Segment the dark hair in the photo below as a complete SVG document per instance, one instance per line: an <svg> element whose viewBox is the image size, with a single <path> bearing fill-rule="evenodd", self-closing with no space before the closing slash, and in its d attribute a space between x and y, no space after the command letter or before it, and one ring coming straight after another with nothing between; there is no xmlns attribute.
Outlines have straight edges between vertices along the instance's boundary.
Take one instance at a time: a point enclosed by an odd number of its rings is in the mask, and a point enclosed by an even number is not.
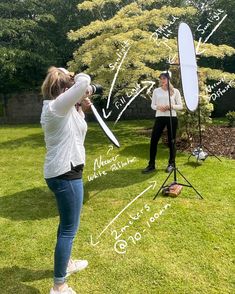
<svg viewBox="0 0 235 294"><path fill-rule="evenodd" d="M170 73L164 72L160 74L159 78L164 77L170 80L171 78L169 74Z"/></svg>
<svg viewBox="0 0 235 294"><path fill-rule="evenodd" d="M169 73L167 72L162 72L159 77L159 78L164 77L168 79L169 79L170 92L171 96L174 94L174 87L171 83L171 78ZM160 84L161 86L161 81Z"/></svg>

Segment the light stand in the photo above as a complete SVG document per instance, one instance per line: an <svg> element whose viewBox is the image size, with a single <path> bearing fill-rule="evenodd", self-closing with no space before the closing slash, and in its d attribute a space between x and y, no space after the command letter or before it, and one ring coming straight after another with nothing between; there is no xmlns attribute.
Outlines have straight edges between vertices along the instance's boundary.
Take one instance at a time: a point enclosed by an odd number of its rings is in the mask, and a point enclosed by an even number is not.
<svg viewBox="0 0 235 294"><path fill-rule="evenodd" d="M176 159L175 161L176 156L176 152L175 141L173 137L173 133L172 116L172 108L170 90L169 71L169 66L168 64L167 71L167 76L168 94L169 99L170 115L170 123L171 137L171 141L173 153L174 157L173 155L173 168L169 174L166 179L161 186L157 193L153 199L154 201L159 194L161 190L169 186L166 184L168 180L171 176L173 173L174 178L174 182L171 184L176 184L187 187L191 188L199 195L202 200L203 198L201 195L194 187L185 177L179 170L176 166ZM178 183L177 178L177 172L187 183L188 184L184 184Z"/></svg>
<svg viewBox="0 0 235 294"><path fill-rule="evenodd" d="M202 138L201 121L201 113L200 102L199 100L198 109L198 119L199 137L199 143L197 147L193 152L196 154L191 153L189 157L188 158L188 162L192 156L195 155L196 155L197 161L198 162L200 158L200 154L206 154L203 152L203 148L207 150L211 155L215 157L220 161L222 160L217 156L204 145L202 143ZM207 158L208 154L207 154L204 159L201 160L205 160Z"/></svg>

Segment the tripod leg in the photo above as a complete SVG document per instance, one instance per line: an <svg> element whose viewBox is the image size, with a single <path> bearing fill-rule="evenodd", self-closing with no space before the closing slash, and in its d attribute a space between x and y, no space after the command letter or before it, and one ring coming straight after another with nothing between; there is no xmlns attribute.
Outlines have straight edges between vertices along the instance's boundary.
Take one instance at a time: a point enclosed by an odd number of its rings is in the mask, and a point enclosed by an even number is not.
<svg viewBox="0 0 235 294"><path fill-rule="evenodd" d="M169 174L164 182L161 186L157 193L153 199L154 201L159 194L163 187L165 187L166 182L167 182L171 175L173 171L173 169Z"/></svg>
<svg viewBox="0 0 235 294"><path fill-rule="evenodd" d="M188 158L188 162L189 161L192 155L191 153Z"/></svg>
<svg viewBox="0 0 235 294"><path fill-rule="evenodd" d="M178 173L182 176L182 177L193 189L201 198L202 200L203 198L202 196L194 187L185 177L177 168Z"/></svg>
<svg viewBox="0 0 235 294"><path fill-rule="evenodd" d="M198 165L199 159L199 157L201 146L200 144L197 148L197 158L196 156L197 160L198 161L196 161Z"/></svg>
<svg viewBox="0 0 235 294"><path fill-rule="evenodd" d="M216 157L221 163L223 161L218 157L205 146L203 146L208 152L212 154L212 156Z"/></svg>

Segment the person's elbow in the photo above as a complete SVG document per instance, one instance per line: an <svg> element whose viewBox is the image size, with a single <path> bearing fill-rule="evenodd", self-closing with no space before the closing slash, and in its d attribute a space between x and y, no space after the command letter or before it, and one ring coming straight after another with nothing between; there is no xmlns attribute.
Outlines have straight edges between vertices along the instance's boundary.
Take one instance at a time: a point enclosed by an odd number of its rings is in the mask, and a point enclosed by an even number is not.
<svg viewBox="0 0 235 294"><path fill-rule="evenodd" d="M88 81L86 82L91 83L91 79L90 76L84 73L81 73L77 74L74 78L75 83L80 83L84 81Z"/></svg>
<svg viewBox="0 0 235 294"><path fill-rule="evenodd" d="M77 83L76 82L74 86L75 90L77 88L82 95L85 94L88 89L89 89L90 83L88 80L83 80L81 81Z"/></svg>
<svg viewBox="0 0 235 294"><path fill-rule="evenodd" d="M174 110L179 111L183 110L183 105L179 104L175 104L177 105L173 105L172 108Z"/></svg>
<svg viewBox="0 0 235 294"><path fill-rule="evenodd" d="M79 73L81 74L76 75L75 80L75 84L74 86L78 88L84 92L86 91L90 84L91 83L91 79L89 75L83 73Z"/></svg>

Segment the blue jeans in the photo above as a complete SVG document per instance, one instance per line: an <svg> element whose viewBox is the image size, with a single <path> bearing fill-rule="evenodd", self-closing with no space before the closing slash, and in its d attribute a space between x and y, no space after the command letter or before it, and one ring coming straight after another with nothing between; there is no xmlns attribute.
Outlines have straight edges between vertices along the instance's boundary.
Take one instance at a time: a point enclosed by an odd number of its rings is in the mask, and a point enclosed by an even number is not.
<svg viewBox="0 0 235 294"><path fill-rule="evenodd" d="M80 219L80 215L83 203L83 184L82 179L68 180L61 179L55 178L46 179L47 184L50 189L55 195L60 218L60 221L57 232L57 241L55 249L54 258L54 284L63 284L66 280L66 271L69 260L71 254L73 241L77 232L79 225Z"/></svg>

